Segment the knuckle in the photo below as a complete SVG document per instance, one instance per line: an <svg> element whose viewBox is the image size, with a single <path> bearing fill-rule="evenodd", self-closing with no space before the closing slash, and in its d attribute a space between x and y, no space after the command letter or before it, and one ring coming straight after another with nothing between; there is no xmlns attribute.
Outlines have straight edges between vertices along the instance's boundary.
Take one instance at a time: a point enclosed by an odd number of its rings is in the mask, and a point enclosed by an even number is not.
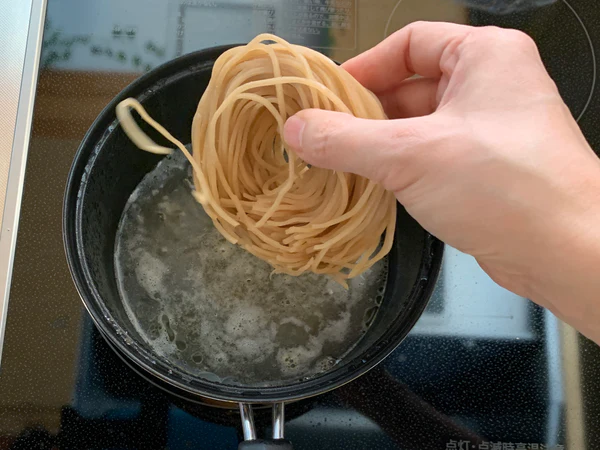
<svg viewBox="0 0 600 450"><path fill-rule="evenodd" d="M509 45L513 48L515 47L523 49L535 49L537 47L533 39L527 33L514 29L509 29L493 26L486 27L479 28L479 36L483 42L487 45L491 43L495 43L503 45Z"/></svg>
<svg viewBox="0 0 600 450"><path fill-rule="evenodd" d="M417 179L420 172L419 168L427 157L429 150L428 140L420 127L415 124L406 124L402 126L391 127L387 132L385 141L389 143L389 148L385 150L386 155L386 162L378 167L372 178L379 182L387 189L397 193L403 191Z"/></svg>
<svg viewBox="0 0 600 450"><path fill-rule="evenodd" d="M320 123L315 131L313 138L313 142L311 146L316 156L321 158L330 153L333 143L333 139L332 139L337 131L337 127L333 120L329 119L324 119Z"/></svg>
<svg viewBox="0 0 600 450"><path fill-rule="evenodd" d="M463 50L462 55L473 64L483 64L493 60L496 65L500 61L521 61L525 58L530 60L539 59L539 53L535 41L528 35L522 31L491 26L477 28L471 33Z"/></svg>
<svg viewBox="0 0 600 450"><path fill-rule="evenodd" d="M504 30L503 36L504 40L513 45L519 48L526 49L538 49L533 39L527 34L523 32L518 30L511 29L509 30Z"/></svg>
<svg viewBox="0 0 600 450"><path fill-rule="evenodd" d="M429 25L429 22L428 22L424 20L418 20L413 22L407 25L409 26L407 27L415 29L418 28L422 28Z"/></svg>
<svg viewBox="0 0 600 450"><path fill-rule="evenodd" d="M424 140L423 132L419 126L417 126L418 121L413 121L413 124L406 124L401 127L394 127L390 132L390 137L393 142L399 142L406 143L403 145L413 145L420 142Z"/></svg>

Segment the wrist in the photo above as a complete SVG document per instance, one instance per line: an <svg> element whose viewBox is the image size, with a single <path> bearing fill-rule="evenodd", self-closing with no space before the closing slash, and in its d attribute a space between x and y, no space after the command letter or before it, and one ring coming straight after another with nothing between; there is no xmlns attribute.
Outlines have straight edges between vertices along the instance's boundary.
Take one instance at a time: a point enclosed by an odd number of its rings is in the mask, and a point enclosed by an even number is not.
<svg viewBox="0 0 600 450"><path fill-rule="evenodd" d="M537 255L536 270L532 270L528 286L528 296L537 303L548 308L558 317L574 327L589 338L600 344L600 164L593 164L589 174L581 174L577 184L580 189L574 189L567 205L556 204L557 213L549 215L547 231L543 234L545 242Z"/></svg>

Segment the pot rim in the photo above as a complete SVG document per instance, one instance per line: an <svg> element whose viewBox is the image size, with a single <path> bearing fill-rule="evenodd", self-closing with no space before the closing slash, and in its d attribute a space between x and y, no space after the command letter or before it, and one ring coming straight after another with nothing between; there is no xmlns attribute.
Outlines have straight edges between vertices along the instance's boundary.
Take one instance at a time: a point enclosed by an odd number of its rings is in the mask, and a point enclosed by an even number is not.
<svg viewBox="0 0 600 450"><path fill-rule="evenodd" d="M127 331L115 319L106 306L95 286L83 253L83 244L81 240L81 202L78 194L85 182L82 178L85 168L93 162L101 145L96 144L112 131L111 126L116 123L115 107L122 99L143 95L159 80L174 76L186 69L211 65L221 53L238 45L224 45L200 50L171 60L140 77L123 89L102 111L88 130L78 149L68 175L63 204L63 238L66 257L71 275L83 304L103 336L134 364L160 380L193 395L224 402L269 403L299 400L330 391L354 380L380 363L401 343L425 310L439 275L444 247L443 243L425 231L423 261L419 269L419 274L408 298L412 308L403 320L394 322L384 333L367 361L363 360L302 381L290 381L285 384L265 387L229 385L210 381L197 377L181 376L176 367L170 366L156 355L127 336Z"/></svg>

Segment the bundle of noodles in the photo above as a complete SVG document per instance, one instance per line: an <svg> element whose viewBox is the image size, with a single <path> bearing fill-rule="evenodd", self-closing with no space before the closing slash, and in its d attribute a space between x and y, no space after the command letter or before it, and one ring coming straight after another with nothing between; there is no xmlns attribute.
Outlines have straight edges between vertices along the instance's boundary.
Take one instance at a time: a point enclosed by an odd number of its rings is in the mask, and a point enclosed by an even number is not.
<svg viewBox="0 0 600 450"><path fill-rule="evenodd" d="M117 115L126 133L140 149L161 154L172 150L157 145L144 134L131 117L130 108L137 110L141 117L181 150L191 163L194 171L195 196L224 238L271 264L275 271L297 276L307 271L330 275L345 286L347 279L357 276L388 254L392 246L396 219L396 202L394 196L379 185L357 175L311 167L286 148L281 134L286 119L302 109L315 108L337 111L368 119L387 119L381 105L374 95L328 58L308 48L291 44L273 35L261 34L248 44L226 51L216 60L210 82L199 103L192 125L192 157L185 147L150 117L136 100L130 98L118 104Z"/></svg>

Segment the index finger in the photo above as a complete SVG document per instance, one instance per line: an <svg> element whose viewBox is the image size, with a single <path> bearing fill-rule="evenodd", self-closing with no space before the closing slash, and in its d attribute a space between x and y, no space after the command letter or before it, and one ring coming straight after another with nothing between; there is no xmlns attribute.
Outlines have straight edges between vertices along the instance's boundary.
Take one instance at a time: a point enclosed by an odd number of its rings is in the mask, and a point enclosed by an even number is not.
<svg viewBox="0 0 600 450"><path fill-rule="evenodd" d="M342 65L354 77L364 86L376 94L384 92L394 88L407 78L416 74L429 78L439 78L442 74L442 60L446 51L452 51L475 29L469 26L440 22L414 22L396 32L371 49L351 59Z"/></svg>

